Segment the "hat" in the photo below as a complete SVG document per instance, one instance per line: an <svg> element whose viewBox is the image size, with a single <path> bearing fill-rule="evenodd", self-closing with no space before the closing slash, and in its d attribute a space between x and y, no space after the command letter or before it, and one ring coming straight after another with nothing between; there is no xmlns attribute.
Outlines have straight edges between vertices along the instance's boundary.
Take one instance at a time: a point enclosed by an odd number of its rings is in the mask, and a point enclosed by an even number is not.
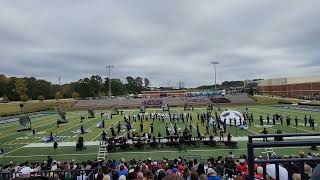
<svg viewBox="0 0 320 180"><path fill-rule="evenodd" d="M215 169L209 168L208 167L207 174L207 175L212 174L218 174L213 170Z"/></svg>
<svg viewBox="0 0 320 180"><path fill-rule="evenodd" d="M119 180L126 180L126 176L122 175L119 177Z"/></svg>
<svg viewBox="0 0 320 180"><path fill-rule="evenodd" d="M52 164L56 164L57 162L55 159L52 163Z"/></svg>
<svg viewBox="0 0 320 180"><path fill-rule="evenodd" d="M244 163L244 159L240 159L240 163Z"/></svg>
<svg viewBox="0 0 320 180"><path fill-rule="evenodd" d="M129 172L129 173L133 173L134 171L134 169L130 169Z"/></svg>

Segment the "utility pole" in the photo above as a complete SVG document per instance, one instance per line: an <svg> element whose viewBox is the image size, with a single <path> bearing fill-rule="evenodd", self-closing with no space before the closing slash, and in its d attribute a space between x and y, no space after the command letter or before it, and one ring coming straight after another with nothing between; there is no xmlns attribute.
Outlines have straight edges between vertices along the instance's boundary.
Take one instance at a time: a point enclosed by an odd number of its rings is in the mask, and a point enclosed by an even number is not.
<svg viewBox="0 0 320 180"><path fill-rule="evenodd" d="M214 65L214 69L215 79L215 96L217 92L217 88L216 77L216 65L220 63L216 61L211 61L213 62L209 62Z"/></svg>
<svg viewBox="0 0 320 180"><path fill-rule="evenodd" d="M107 65L106 68L108 69L109 83L109 100L111 97L111 68L115 68L114 67L113 65Z"/></svg>

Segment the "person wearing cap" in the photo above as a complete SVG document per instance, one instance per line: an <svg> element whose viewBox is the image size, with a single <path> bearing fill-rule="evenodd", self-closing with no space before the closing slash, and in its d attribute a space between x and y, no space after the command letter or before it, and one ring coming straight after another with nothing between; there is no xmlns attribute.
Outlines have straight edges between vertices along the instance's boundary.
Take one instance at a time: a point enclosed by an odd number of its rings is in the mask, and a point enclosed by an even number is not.
<svg viewBox="0 0 320 180"><path fill-rule="evenodd" d="M223 179L219 176L217 174L214 170L215 169L209 168L208 167L207 174L207 179L210 180L221 180Z"/></svg>

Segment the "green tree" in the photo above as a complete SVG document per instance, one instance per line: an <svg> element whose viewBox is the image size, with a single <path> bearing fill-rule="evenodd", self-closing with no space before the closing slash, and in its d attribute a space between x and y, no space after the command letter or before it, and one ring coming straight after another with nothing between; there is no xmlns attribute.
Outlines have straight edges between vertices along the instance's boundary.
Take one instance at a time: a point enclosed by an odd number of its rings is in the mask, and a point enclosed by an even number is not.
<svg viewBox="0 0 320 180"><path fill-rule="evenodd" d="M79 98L80 96L80 94L79 93L74 91L72 94L72 98L75 99Z"/></svg>
<svg viewBox="0 0 320 180"><path fill-rule="evenodd" d="M134 87L135 91L136 94L141 93L141 92L143 89L143 78L139 77L136 77L135 82L135 89Z"/></svg>
<svg viewBox="0 0 320 180"><path fill-rule="evenodd" d="M150 85L150 82L148 78L144 78L144 86L147 87Z"/></svg>
<svg viewBox="0 0 320 180"><path fill-rule="evenodd" d="M63 96L60 92L59 90L57 93L56 91L55 98L57 100L64 98L63 97Z"/></svg>
<svg viewBox="0 0 320 180"><path fill-rule="evenodd" d="M127 81L126 85L127 87L128 93L133 94L135 93L135 79L133 77L129 76L127 78L126 76L126 81Z"/></svg>
<svg viewBox="0 0 320 180"><path fill-rule="evenodd" d="M43 95L39 95L38 98L38 100L42 102L43 100L44 102L45 98Z"/></svg>
<svg viewBox="0 0 320 180"><path fill-rule="evenodd" d="M20 98L21 101L28 100L28 96L26 95L27 89L27 84L26 80L22 79L16 79L15 83L15 87L16 93L17 94L21 97Z"/></svg>

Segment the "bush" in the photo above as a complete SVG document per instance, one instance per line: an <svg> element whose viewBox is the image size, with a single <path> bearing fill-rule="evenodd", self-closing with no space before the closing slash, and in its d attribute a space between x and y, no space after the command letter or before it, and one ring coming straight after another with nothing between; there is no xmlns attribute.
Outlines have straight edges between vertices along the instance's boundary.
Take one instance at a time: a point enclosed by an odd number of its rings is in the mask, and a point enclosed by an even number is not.
<svg viewBox="0 0 320 180"><path fill-rule="evenodd" d="M21 95L20 98L21 101L25 102L29 100L29 97L28 96L24 94L25 95Z"/></svg>
<svg viewBox="0 0 320 180"><path fill-rule="evenodd" d="M38 98L38 100L42 102L43 100L44 102L45 98L43 95L39 95Z"/></svg>
<svg viewBox="0 0 320 180"><path fill-rule="evenodd" d="M80 96L80 94L79 93L74 91L72 94L72 98L75 99L79 98Z"/></svg>

